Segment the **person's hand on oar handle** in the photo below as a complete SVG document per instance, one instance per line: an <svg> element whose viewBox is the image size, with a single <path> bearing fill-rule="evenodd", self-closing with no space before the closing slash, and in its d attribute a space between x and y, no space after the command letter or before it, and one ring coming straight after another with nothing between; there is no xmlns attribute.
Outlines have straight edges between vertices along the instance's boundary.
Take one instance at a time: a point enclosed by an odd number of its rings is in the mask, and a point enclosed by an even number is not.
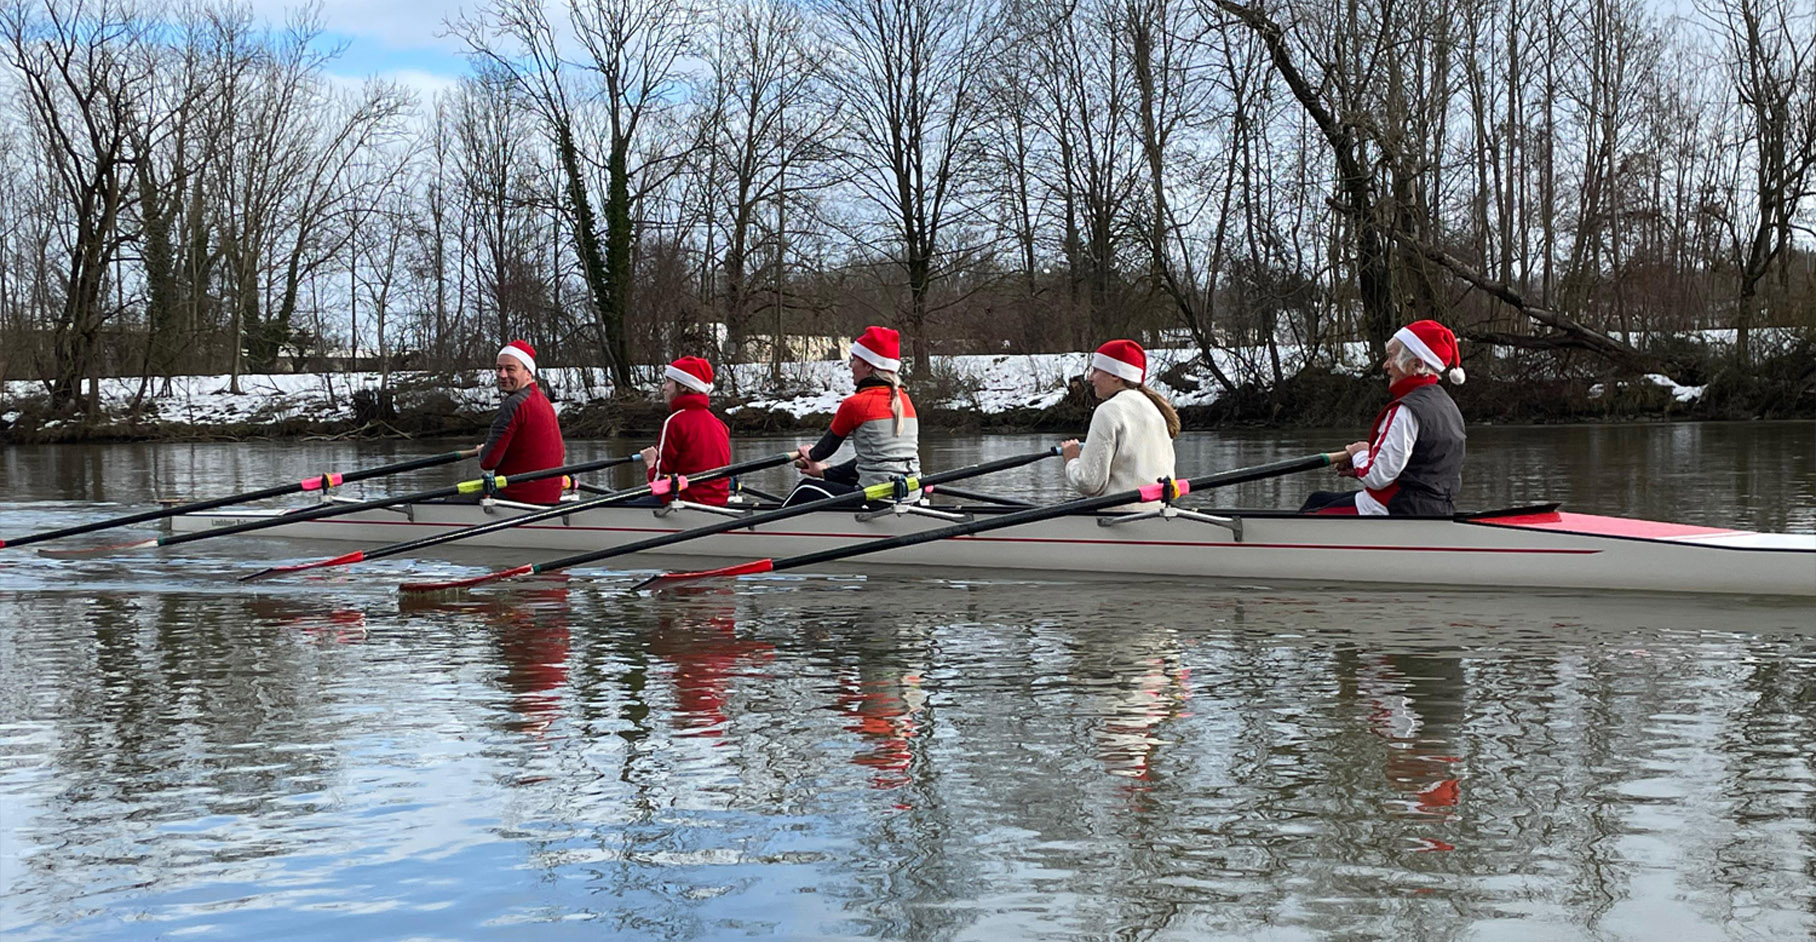
<svg viewBox="0 0 1816 942"><path fill-rule="evenodd" d="M650 446L641 450L638 454L640 461L647 467L655 467L658 456L658 450L656 446Z"/></svg>
<svg viewBox="0 0 1816 942"><path fill-rule="evenodd" d="M1350 444L1342 451L1328 453L1327 457L1335 471L1340 475L1348 475L1353 473L1353 460L1355 455L1367 451L1369 443L1358 441Z"/></svg>
<svg viewBox="0 0 1816 942"><path fill-rule="evenodd" d="M825 462L813 460L811 456L812 446L802 445L797 448L797 452L794 462L795 468L808 477L823 478L828 466Z"/></svg>
<svg viewBox="0 0 1816 942"><path fill-rule="evenodd" d="M1082 443L1076 439L1067 439L1060 444L1060 454L1063 462L1070 462L1078 458L1082 451Z"/></svg>

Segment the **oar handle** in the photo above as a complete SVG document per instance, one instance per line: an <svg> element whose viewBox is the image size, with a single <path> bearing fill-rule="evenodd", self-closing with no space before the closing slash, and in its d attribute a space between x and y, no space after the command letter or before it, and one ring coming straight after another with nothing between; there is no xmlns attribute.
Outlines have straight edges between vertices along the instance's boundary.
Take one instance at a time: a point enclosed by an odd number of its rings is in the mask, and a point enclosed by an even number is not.
<svg viewBox="0 0 1816 942"><path fill-rule="evenodd" d="M432 535L375 549L364 553L363 560L375 559L426 547L465 539L597 508L615 505L666 492L671 483L665 476L642 486L590 499L562 504L493 522ZM744 462L681 477L678 486L683 488L689 483L700 483L750 471L771 467L793 460L795 453L789 452Z"/></svg>
<svg viewBox="0 0 1816 942"><path fill-rule="evenodd" d="M296 482L243 493L139 512L105 520L42 532L10 540L0 540L0 547L17 547L43 541L157 520L179 515L314 490L329 486L425 468L465 459L478 454L479 448L470 448L352 472L326 474Z"/></svg>

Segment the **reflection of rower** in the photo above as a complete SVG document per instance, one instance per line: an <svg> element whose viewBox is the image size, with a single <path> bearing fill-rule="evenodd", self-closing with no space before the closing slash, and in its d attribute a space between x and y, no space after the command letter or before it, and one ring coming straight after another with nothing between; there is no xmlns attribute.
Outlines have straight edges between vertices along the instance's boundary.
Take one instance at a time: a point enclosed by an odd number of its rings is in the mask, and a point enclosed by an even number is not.
<svg viewBox="0 0 1816 942"><path fill-rule="evenodd" d="M244 603L256 623L275 624L299 630L313 640L337 643L361 643L367 639L366 616L363 611L344 609L324 609L313 605L277 598L254 596Z"/></svg>
<svg viewBox="0 0 1816 942"><path fill-rule="evenodd" d="M868 672L859 667L856 676L841 677L841 693L837 702L837 709L854 720L844 729L859 734L868 747L854 756L853 763L873 770L872 787L879 789L894 789L911 783L912 742L919 729L918 716L926 700L919 674L890 672L876 676L865 676Z"/></svg>
<svg viewBox="0 0 1816 942"><path fill-rule="evenodd" d="M488 610L499 633L499 651L505 668L499 682L512 696L510 707L520 718L507 723L507 728L540 736L546 733L560 714L562 692L567 683L570 636L567 620L568 590L564 585L523 592L510 604L500 604Z"/></svg>
<svg viewBox="0 0 1816 942"><path fill-rule="evenodd" d="M650 654L671 664L676 703L676 727L713 738L723 735L732 680L747 672L749 665L772 659L775 648L769 643L737 637L733 588L698 586L678 590L673 594L700 600L705 609L685 608L677 616L669 605L658 618L658 628L646 645ZM705 599L711 596L723 596L723 604Z"/></svg>
<svg viewBox="0 0 1816 942"><path fill-rule="evenodd" d="M1183 666L1170 633L1125 637L1125 645L1112 654L1106 669L1114 671L1101 704L1102 725L1093 730L1097 754L1108 772L1146 784L1151 778L1154 762L1165 740L1157 733L1161 724L1184 715L1191 695L1187 669Z"/></svg>
<svg viewBox="0 0 1816 942"><path fill-rule="evenodd" d="M1404 797L1398 802L1404 814L1445 820L1456 815L1461 797L1460 760L1455 747L1455 713L1460 704L1462 676L1455 660L1387 654L1357 668L1356 693L1367 712L1365 718L1370 730L1387 741L1385 774L1393 791ZM1423 837L1427 850L1451 850L1454 846L1437 838Z"/></svg>

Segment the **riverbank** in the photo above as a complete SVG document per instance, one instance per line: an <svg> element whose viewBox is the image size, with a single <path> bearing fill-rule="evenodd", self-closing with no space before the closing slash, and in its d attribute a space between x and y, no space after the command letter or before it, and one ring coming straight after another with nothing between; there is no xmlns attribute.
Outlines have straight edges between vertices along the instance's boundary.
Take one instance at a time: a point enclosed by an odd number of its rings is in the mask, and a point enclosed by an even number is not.
<svg viewBox="0 0 1816 942"><path fill-rule="evenodd" d="M453 373L342 373L247 375L235 382L228 376L102 379L94 387L100 408L87 415L54 412L40 383L9 381L0 395L0 441L26 443L419 437L460 437L484 434L499 400L488 370ZM1467 419L1475 424L1816 418L1816 358L1805 345L1761 360L1750 371L1716 370L1695 385L1658 375L1607 379L1592 375L1504 378L1504 362L1492 362L1453 392ZM1083 379L1089 361L1084 354L940 357L926 376L908 383L926 428L949 431L1081 433L1088 425L1092 401ZM1381 380L1358 367L1349 372L1296 368L1288 350L1280 383L1251 381L1226 392L1189 350L1154 350L1152 384L1176 404L1187 427L1346 427L1368 423L1383 403ZM812 432L822 429L853 383L843 362L817 361L782 365L741 365L724 371L715 404L737 434ZM571 439L655 433L667 411L651 392L656 381L626 395L616 394L600 369L553 367L540 376ZM1254 375L1253 361L1238 350L1218 365L1226 375ZM1345 358L1350 364L1366 362L1359 349Z"/></svg>

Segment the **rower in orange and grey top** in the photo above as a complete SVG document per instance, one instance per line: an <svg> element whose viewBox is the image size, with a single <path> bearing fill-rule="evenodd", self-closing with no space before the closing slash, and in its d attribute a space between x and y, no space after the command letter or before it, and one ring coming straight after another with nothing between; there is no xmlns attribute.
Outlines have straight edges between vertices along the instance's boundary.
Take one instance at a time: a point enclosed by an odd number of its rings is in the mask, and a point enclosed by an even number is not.
<svg viewBox="0 0 1816 942"><path fill-rule="evenodd" d="M504 397L479 456L481 469L508 477L557 467L563 464L565 448L557 417L551 404L536 382L535 350L526 341L512 340L500 350L495 362L496 382ZM552 504L559 501L564 482L559 476L503 487L497 496L510 500L529 503Z"/></svg>
<svg viewBox="0 0 1816 942"><path fill-rule="evenodd" d="M1437 385L1442 371L1454 385L1465 381L1455 334L1437 321L1420 320L1400 329L1390 339L1383 364L1393 399L1374 422L1370 440L1356 442L1328 455L1338 474L1356 478L1364 489L1354 492L1315 492L1301 506L1300 513L1334 514L1447 516L1453 514L1465 453L1465 422L1450 395Z"/></svg>
<svg viewBox="0 0 1816 942"><path fill-rule="evenodd" d="M919 475L918 421L912 400L900 384L899 333L891 329L871 325L853 342L850 364L857 390L842 402L826 435L813 446L800 446L795 464L809 479L801 481L789 496L786 505L843 494L901 476ZM853 459L833 467L825 463L848 438L856 454Z"/></svg>

